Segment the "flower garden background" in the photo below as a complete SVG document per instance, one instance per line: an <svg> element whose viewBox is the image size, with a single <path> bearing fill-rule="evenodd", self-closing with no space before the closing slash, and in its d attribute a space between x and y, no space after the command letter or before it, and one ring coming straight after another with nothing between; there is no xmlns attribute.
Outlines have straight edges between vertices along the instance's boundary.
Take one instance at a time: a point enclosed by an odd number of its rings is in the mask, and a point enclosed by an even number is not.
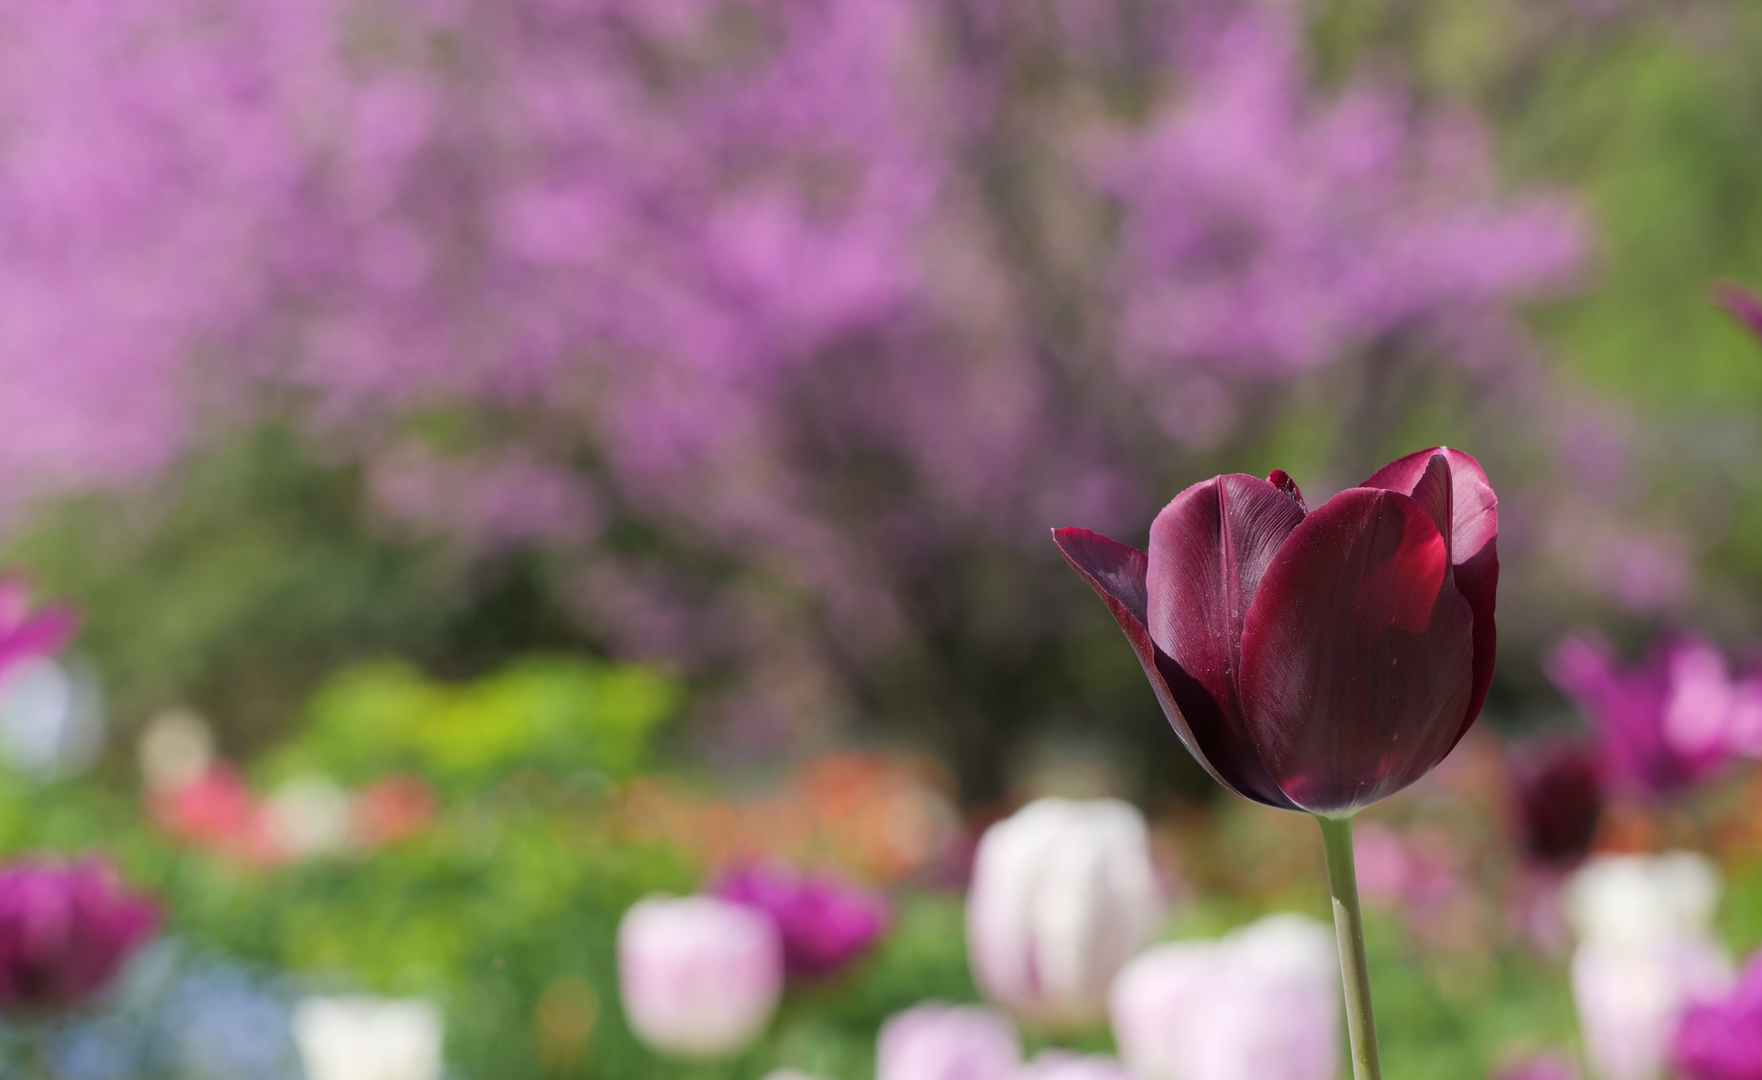
<svg viewBox="0 0 1762 1080"><path fill-rule="evenodd" d="M1357 870L1386 1073L1440 1080L1744 1080L1761 1076L1762 773L1762 271L1762 8L1737 0L667 0L18 0L0 5L0 1075L65 1080L477 1080L596 1076L610 1080L1329 1080L1349 1073L1325 872L1312 823L1221 790L1177 738L1115 623L1049 535L1080 524L1140 548L1163 504L1214 473L1269 474L1314 506L1423 446L1465 450L1497 493L1498 660L1477 721L1436 770L1357 818Z"/></svg>

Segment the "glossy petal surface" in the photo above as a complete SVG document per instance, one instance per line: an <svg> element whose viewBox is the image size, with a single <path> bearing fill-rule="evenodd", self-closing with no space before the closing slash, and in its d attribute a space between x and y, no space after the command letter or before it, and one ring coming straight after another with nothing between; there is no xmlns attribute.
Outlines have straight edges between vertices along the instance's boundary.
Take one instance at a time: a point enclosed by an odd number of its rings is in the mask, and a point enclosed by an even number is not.
<svg viewBox="0 0 1762 1080"><path fill-rule="evenodd" d="M1255 748L1285 795L1306 811L1329 814L1351 811L1397 791L1428 771L1454 746L1472 693L1474 613L1451 579L1448 542L1423 503L1394 491L1349 489L1313 512L1292 531L1263 578L1245 622L1242 643L1242 698Z"/></svg>
<svg viewBox="0 0 1762 1080"><path fill-rule="evenodd" d="M1459 741L1480 713L1489 688L1496 657L1497 640L1495 607L1499 568L1496 542L1498 530L1497 498L1482 467L1472 456L1446 446L1413 453L1384 467L1360 486L1414 494L1433 458L1441 455L1449 466L1451 481L1451 557L1456 585L1474 613L1474 684L1466 713L1457 735Z"/></svg>
<svg viewBox="0 0 1762 1080"><path fill-rule="evenodd" d="M1242 627L1260 582L1286 538L1304 517L1303 508L1284 487L1252 476L1234 473L1195 485L1170 502L1151 526L1147 585L1148 627L1152 641L1165 659L1163 674L1189 725L1214 768L1237 789L1261 801L1280 806L1285 800L1257 755L1245 720L1239 691Z"/></svg>

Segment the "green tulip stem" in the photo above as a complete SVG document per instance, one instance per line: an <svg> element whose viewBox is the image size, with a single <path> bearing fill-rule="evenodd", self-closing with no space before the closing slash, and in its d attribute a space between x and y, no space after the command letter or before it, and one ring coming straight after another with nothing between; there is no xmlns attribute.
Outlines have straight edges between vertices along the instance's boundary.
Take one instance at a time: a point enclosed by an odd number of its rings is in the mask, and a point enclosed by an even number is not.
<svg viewBox="0 0 1762 1080"><path fill-rule="evenodd" d="M1341 966L1354 1080L1381 1080L1381 1076L1356 876L1350 818L1318 818L1323 838Z"/></svg>

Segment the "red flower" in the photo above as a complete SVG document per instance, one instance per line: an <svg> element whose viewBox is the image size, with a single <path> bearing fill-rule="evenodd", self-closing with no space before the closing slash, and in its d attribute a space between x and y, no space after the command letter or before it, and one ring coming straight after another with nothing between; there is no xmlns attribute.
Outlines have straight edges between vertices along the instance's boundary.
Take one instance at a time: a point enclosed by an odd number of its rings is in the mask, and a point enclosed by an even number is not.
<svg viewBox="0 0 1762 1080"><path fill-rule="evenodd" d="M1271 806L1328 815L1348 814L1409 785L1439 763L1472 724L1485 700L1495 659L1494 604L1498 573L1496 496L1477 461L1458 451L1438 447L1402 458L1310 512L1293 480L1277 470L1266 480L1242 474L1220 476L1193 486L1175 498L1152 523L1148 554L1084 529L1059 529L1054 537L1068 560L1102 597L1128 636L1179 738L1214 778L1244 796Z"/></svg>

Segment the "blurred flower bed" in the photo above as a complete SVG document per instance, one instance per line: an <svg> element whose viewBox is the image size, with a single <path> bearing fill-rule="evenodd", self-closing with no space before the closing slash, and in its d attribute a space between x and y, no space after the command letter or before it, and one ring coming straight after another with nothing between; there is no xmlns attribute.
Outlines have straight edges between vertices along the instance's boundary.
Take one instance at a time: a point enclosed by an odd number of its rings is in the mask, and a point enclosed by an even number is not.
<svg viewBox="0 0 1762 1080"><path fill-rule="evenodd" d="M188 710L163 713L144 728L126 769L16 755L0 778L0 847L23 854L0 871L0 1048L15 1075L76 1079L609 1077L1047 1080L1329 1080L1343 1069L1336 964L1310 821L1241 802L1171 804L1148 819L1120 800L1041 798L1004 820L958 810L946 772L928 758L835 751L756 783L661 767L654 740L683 701L672 678L654 669L533 656L472 682L436 682L403 665L379 662L340 670L310 699L299 735L238 762L218 755L208 724ZM1762 838L1749 683L1705 642L1678 640L1631 669L1577 638L1560 647L1555 673L1582 708L1588 731L1506 746L1479 730L1429 779L1365 816L1356 836L1387 1066L1392 1076L1647 1078L1676 1061L1687 1080L1750 1075L1702 1063L1753 1031L1751 979L1734 984L1735 960L1762 940ZM12 585L16 623L0 685L6 730L61 733L79 711L30 691L74 626L65 609L29 616L22 586Z"/></svg>

